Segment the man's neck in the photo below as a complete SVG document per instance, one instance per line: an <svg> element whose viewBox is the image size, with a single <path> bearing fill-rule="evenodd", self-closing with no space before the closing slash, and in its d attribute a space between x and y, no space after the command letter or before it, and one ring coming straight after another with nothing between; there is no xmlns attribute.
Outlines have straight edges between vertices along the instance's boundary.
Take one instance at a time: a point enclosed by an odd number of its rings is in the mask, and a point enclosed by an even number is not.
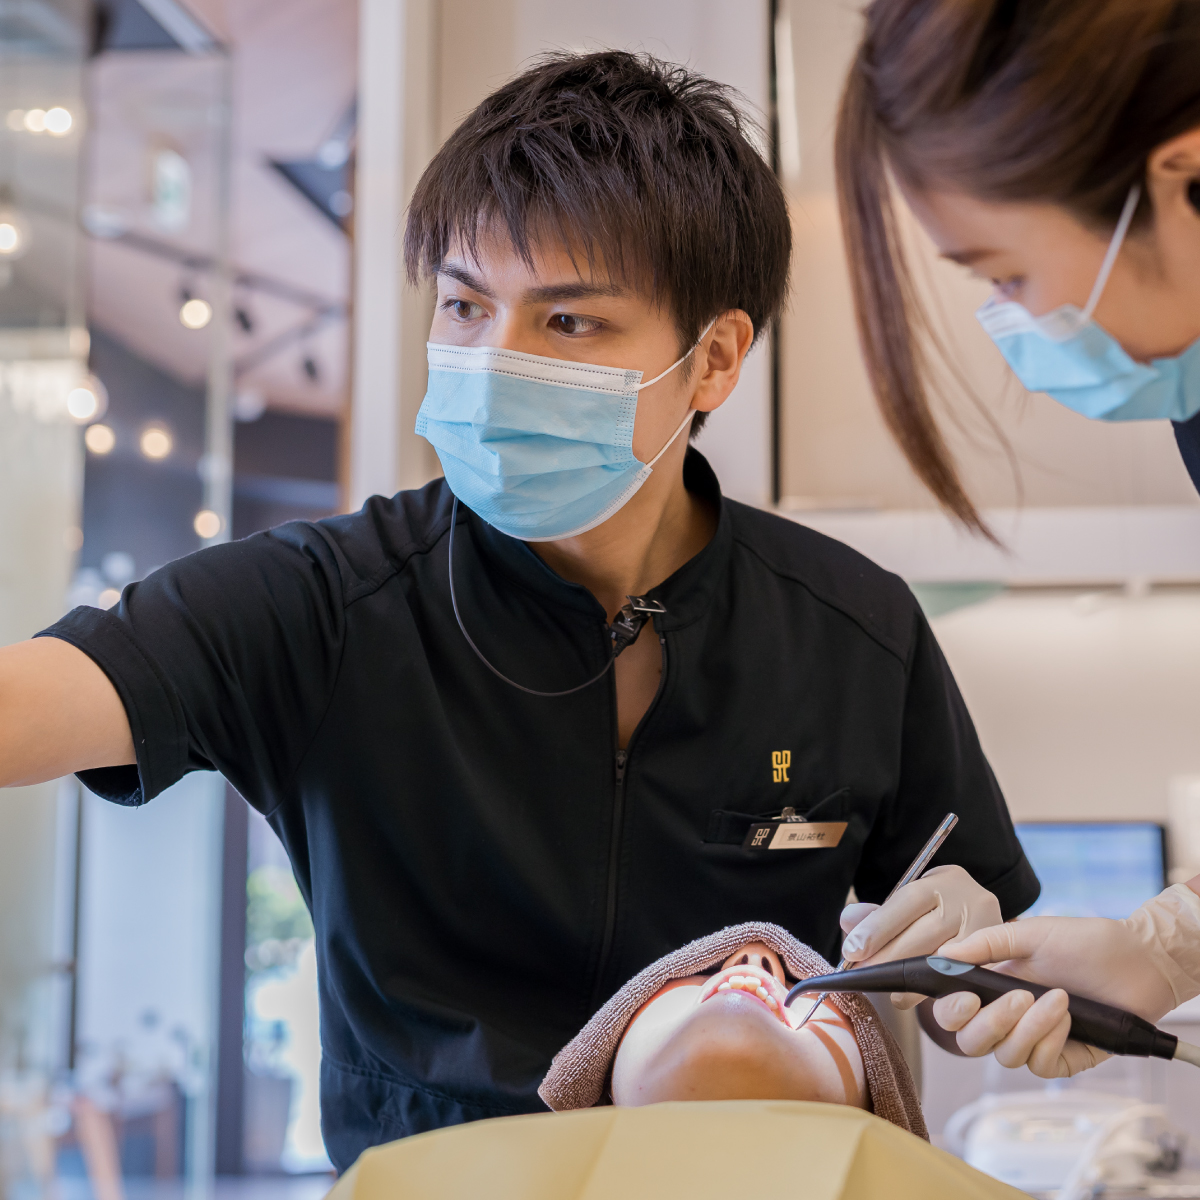
<svg viewBox="0 0 1200 1200"><path fill-rule="evenodd" d="M630 595L643 595L675 572L708 544L716 530L717 514L704 500L686 490L683 480L683 461L687 445L681 442L677 454L674 445L633 498L604 524L575 537L552 542L531 543L531 548L563 578L586 587L605 609L610 622Z"/></svg>

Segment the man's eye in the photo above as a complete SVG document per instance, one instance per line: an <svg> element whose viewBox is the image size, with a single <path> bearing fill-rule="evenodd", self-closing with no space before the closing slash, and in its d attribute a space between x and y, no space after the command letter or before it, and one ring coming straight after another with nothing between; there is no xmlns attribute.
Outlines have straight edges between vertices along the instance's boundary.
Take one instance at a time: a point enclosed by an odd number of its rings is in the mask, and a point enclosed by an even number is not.
<svg viewBox="0 0 1200 1200"><path fill-rule="evenodd" d="M449 310L457 319L465 321L477 318L483 314L482 306L473 302L457 299L449 299L443 303L443 308Z"/></svg>
<svg viewBox="0 0 1200 1200"><path fill-rule="evenodd" d="M600 326L597 321L571 314L555 314L550 323L551 328L555 331L569 336L592 332Z"/></svg>

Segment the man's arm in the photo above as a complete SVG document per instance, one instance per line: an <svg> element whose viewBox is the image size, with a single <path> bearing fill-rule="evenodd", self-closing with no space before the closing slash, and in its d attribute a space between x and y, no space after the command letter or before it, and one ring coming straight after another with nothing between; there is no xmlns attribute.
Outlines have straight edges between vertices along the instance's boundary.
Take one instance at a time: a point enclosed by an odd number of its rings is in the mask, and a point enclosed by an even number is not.
<svg viewBox="0 0 1200 1200"><path fill-rule="evenodd" d="M133 764L136 760L129 722L118 693L104 672L83 651L55 637L45 637L0 648L0 787L38 783L86 769Z"/></svg>

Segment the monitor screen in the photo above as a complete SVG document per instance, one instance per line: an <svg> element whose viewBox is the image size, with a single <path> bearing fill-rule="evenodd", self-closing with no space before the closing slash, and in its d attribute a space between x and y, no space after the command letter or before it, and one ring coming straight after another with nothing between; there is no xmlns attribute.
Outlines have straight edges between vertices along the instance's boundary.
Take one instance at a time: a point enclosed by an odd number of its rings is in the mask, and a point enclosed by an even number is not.
<svg viewBox="0 0 1200 1200"><path fill-rule="evenodd" d="M1164 832L1162 826L1148 822L1033 822L1016 824L1016 831L1027 856L1043 886L1039 899L1025 915L1061 915L1124 918L1164 888Z"/></svg>

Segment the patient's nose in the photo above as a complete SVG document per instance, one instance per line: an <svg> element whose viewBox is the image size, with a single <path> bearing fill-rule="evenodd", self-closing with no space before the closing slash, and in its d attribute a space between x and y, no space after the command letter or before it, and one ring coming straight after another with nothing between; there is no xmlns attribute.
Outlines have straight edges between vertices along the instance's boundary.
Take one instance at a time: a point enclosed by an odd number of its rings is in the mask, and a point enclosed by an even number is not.
<svg viewBox="0 0 1200 1200"><path fill-rule="evenodd" d="M757 967L781 981L785 980L785 971L777 954L764 944L755 942L740 948L728 957L723 964L723 968L735 966L750 966Z"/></svg>

